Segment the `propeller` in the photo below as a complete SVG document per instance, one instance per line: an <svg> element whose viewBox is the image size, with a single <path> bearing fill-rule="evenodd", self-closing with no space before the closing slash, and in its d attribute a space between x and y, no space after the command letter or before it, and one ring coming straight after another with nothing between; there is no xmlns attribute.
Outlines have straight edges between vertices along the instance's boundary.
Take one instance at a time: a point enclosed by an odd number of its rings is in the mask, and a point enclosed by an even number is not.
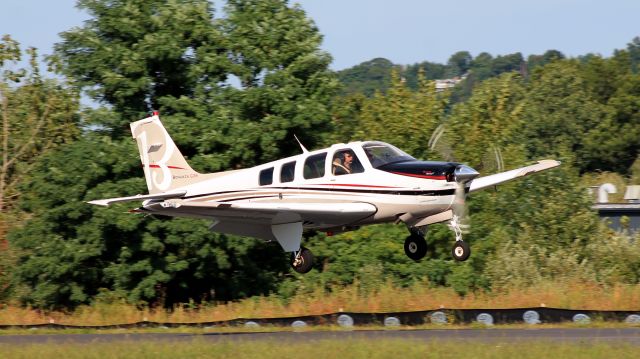
<svg viewBox="0 0 640 359"><path fill-rule="evenodd" d="M475 169L465 165L457 165L453 173L453 178L457 184L453 203L451 208L453 212L453 217L450 222L450 226L454 231L456 235L456 240L462 239L462 231L469 227L469 222L467 214L466 197L466 188L472 180L480 175ZM431 151L438 152L446 161L455 161L452 147L445 134L446 130L445 124L440 124L433 132L428 142L428 146ZM498 172L502 172L504 166L501 152L499 147L493 145L492 150L495 160L495 165ZM486 162L494 162L490 160Z"/></svg>
<svg viewBox="0 0 640 359"><path fill-rule="evenodd" d="M454 178L457 184L454 194L454 200L452 204L453 217L450 224L456 235L456 240L460 239L462 235L462 230L468 228L468 223L466 203L466 190L467 184L479 175L477 171L470 167L465 165L458 165L454 171Z"/></svg>

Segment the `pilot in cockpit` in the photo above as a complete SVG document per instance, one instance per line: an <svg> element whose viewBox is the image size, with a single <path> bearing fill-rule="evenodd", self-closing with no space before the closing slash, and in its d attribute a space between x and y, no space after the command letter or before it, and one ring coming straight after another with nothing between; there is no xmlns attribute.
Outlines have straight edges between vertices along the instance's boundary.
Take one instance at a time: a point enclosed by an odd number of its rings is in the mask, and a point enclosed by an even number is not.
<svg viewBox="0 0 640 359"><path fill-rule="evenodd" d="M341 175L350 174L361 173L365 170L357 157L352 150L348 149L349 150L342 150L336 152L333 158L332 165L332 175Z"/></svg>
<svg viewBox="0 0 640 359"><path fill-rule="evenodd" d="M352 173L353 153L350 151L342 151L344 152L339 152L335 154L334 159L332 163L332 171L333 175L343 175Z"/></svg>

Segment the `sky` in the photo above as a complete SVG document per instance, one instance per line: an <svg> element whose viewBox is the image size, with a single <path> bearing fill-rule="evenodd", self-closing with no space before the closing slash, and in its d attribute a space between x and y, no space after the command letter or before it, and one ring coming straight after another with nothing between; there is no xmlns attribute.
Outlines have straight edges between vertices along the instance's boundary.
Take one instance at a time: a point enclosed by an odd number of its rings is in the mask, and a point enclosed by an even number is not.
<svg viewBox="0 0 640 359"><path fill-rule="evenodd" d="M333 56L332 70L341 70L378 57L384 57L397 64L407 65L425 61L445 63L454 52L465 50L475 56L482 52L499 55L521 52L525 57L531 54L541 54L550 49L556 49L571 57L592 53L610 56L615 49L622 49L635 37L640 35L640 0L538 0L534 1L504 0L296 0L300 5L317 25L324 38L322 48ZM59 33L83 24L89 15L74 8L76 0L0 0L0 35L9 34L23 45L37 47L41 54L50 54L54 43L60 40Z"/></svg>

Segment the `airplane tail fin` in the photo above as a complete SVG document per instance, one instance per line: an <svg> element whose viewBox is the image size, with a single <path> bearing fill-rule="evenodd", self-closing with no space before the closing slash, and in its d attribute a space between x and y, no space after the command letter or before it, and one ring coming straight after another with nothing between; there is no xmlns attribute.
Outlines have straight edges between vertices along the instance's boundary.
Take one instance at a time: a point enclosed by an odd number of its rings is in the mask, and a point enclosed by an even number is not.
<svg viewBox="0 0 640 359"><path fill-rule="evenodd" d="M153 116L131 123L130 125L133 138L136 139L148 188L150 194L155 194L162 193L192 184L204 179L202 175L192 169L187 162L171 138L160 120L157 112L154 112Z"/></svg>

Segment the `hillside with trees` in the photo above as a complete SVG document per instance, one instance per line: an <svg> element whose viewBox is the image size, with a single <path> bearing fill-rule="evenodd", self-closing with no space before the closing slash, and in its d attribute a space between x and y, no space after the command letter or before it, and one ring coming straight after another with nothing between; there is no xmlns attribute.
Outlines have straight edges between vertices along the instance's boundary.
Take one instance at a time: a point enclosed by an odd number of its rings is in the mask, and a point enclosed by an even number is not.
<svg viewBox="0 0 640 359"><path fill-rule="evenodd" d="M257 296L274 296L284 301L306 293L338 292L351 285L370 293L386 285L409 287L418 284L452 288L460 295L574 281L601 286L640 285L640 242L637 235L613 232L600 222L586 188L604 175L637 185L640 178L640 37L608 57L590 54L570 59L554 49L525 59L520 53L498 56L457 52L446 64L424 63L401 66L379 58L336 73L329 70L331 56L320 49L322 35L301 8L284 0L229 0L222 17L207 0L146 0L127 5L109 0L79 0L80 7L92 17L84 26L66 31L48 61L57 78L48 78L37 71L35 50L22 50L17 41L5 36L0 46L2 143L0 182L0 271L1 301L45 309L69 309L113 297L134 305L171 307L179 303L232 301ZM127 213L129 203L108 208L89 206L85 201L147 192L136 148L127 125L154 110L159 110L168 130L193 167L202 172L246 167L300 153L294 134L310 149L346 141L374 139L389 142L418 158L461 161L487 174L551 157L564 162L560 168L469 196L471 226L466 236L475 254L464 264L449 259L453 233L444 225L432 225L427 236L429 255L419 263L408 259L401 248L408 231L402 225L372 226L334 236L307 232L303 241L318 257L313 271L304 276L293 272L278 244L209 232L207 221L145 217ZM453 89L437 92L433 80L466 75L466 79ZM22 71L4 72L24 54L31 56L32 64ZM95 109L80 108L79 93L84 92L102 106ZM428 145L435 131L443 131L437 142Z"/></svg>
<svg viewBox="0 0 640 359"><path fill-rule="evenodd" d="M541 55L531 55L525 60L521 53L494 56L485 52L481 53L474 57L467 51L460 51L450 56L446 64L441 64L427 61L410 65L400 65L383 58L377 58L337 72L338 78L343 85L342 93L346 95L358 93L370 97L377 91L385 92L391 85L391 72L395 71L406 83L409 88L416 91L419 81L419 72L426 80L464 78L463 82L455 89L453 97L457 102L467 98L475 84L492 77L508 72L519 72L524 76L537 67L542 66L555 60L566 58L559 50L549 50Z"/></svg>

